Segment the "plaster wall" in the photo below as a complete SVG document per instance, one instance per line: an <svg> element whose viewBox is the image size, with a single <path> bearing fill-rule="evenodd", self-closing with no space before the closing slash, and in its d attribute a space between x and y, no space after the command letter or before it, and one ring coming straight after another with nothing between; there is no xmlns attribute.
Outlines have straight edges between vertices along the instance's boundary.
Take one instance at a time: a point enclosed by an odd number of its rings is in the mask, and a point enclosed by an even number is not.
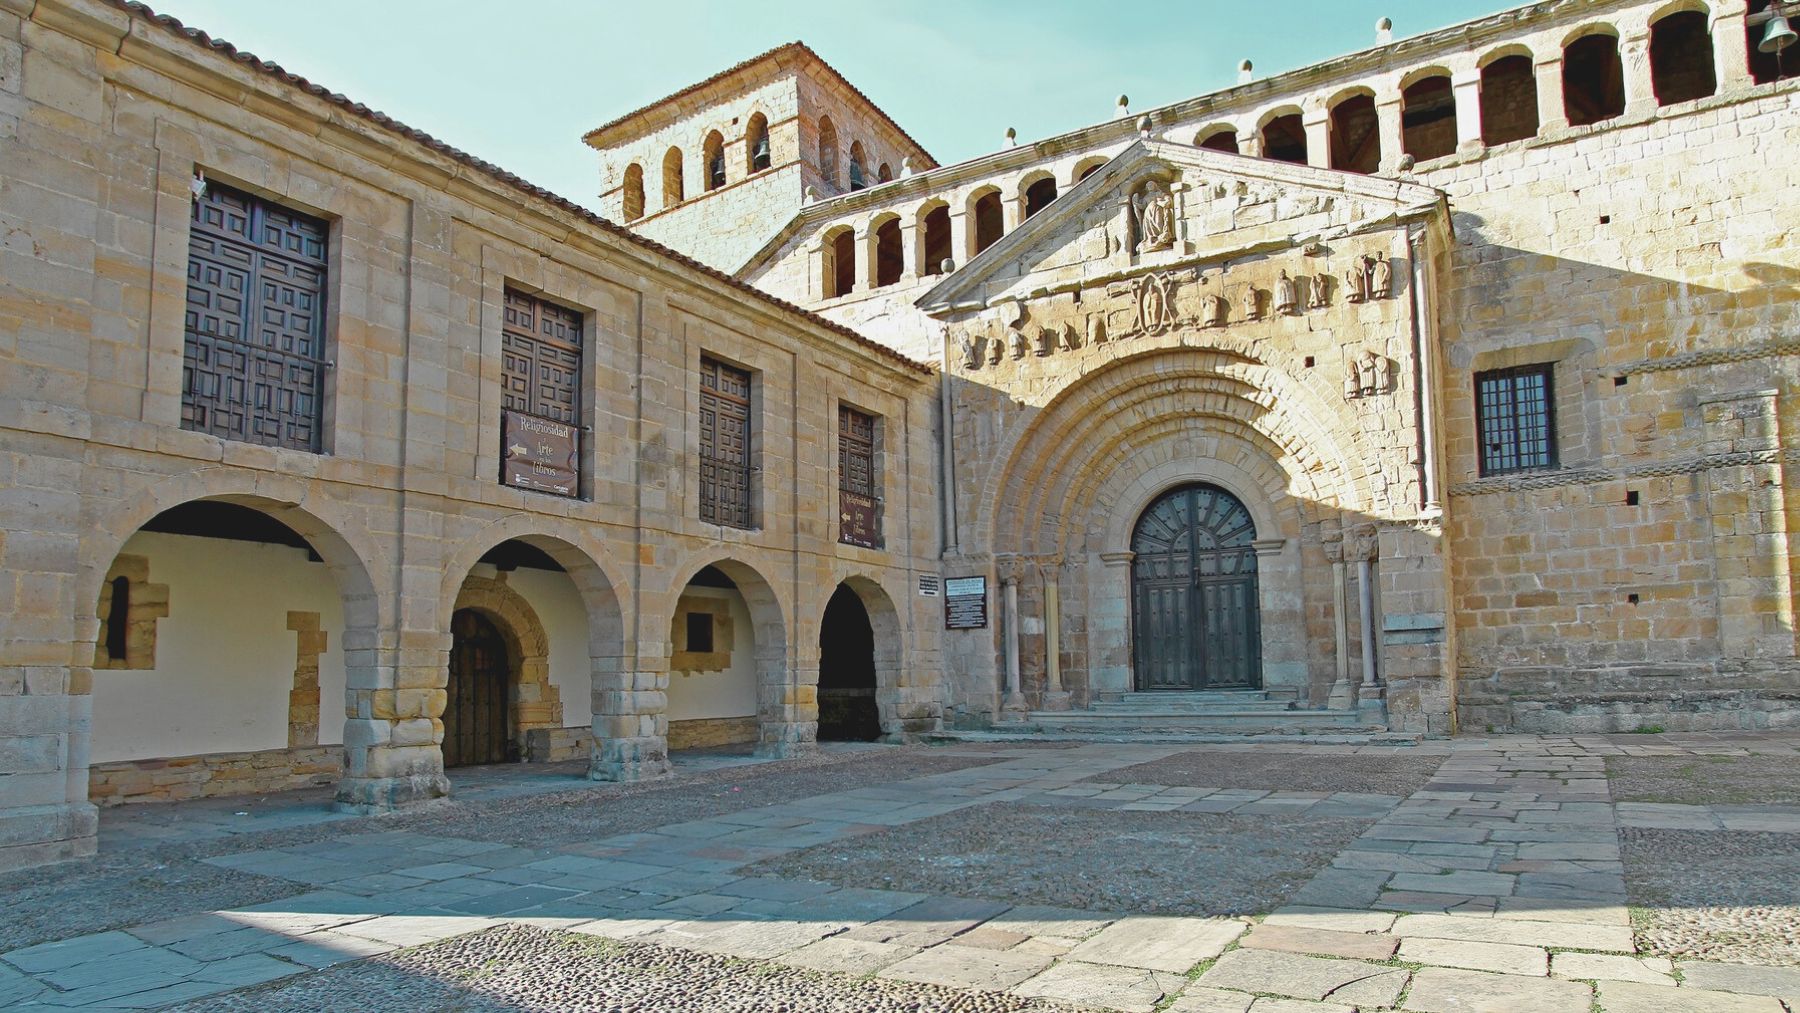
<svg viewBox="0 0 1800 1013"><path fill-rule="evenodd" d="M704 719L754 716L757 712L757 677L755 661L755 635L750 613L741 594L731 589L690 586L682 593L680 605L687 610L713 612L721 610L729 618L732 640L728 649L729 658L724 668L671 669L670 678L668 716L671 722ZM671 637L681 638L683 631L675 631Z"/></svg>

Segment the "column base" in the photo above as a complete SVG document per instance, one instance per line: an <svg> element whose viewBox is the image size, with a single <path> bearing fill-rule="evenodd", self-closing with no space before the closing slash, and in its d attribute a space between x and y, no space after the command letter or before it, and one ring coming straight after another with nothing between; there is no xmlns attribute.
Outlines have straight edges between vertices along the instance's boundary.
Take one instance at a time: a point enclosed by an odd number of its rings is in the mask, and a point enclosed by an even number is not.
<svg viewBox="0 0 1800 1013"><path fill-rule="evenodd" d="M777 759L800 757L817 752L817 722L763 722L760 728L759 739L754 755L762 758Z"/></svg>
<svg viewBox="0 0 1800 1013"><path fill-rule="evenodd" d="M1039 709L1046 711L1069 711L1072 707L1072 694L1066 691L1046 691L1041 697Z"/></svg>
<svg viewBox="0 0 1800 1013"><path fill-rule="evenodd" d="M1024 720L1029 709L1028 703L1022 693L1014 692L1006 695L1002 702L1001 708L995 719L999 722L1018 722Z"/></svg>
<svg viewBox="0 0 1800 1013"><path fill-rule="evenodd" d="M590 751L590 764L587 779L597 781L626 782L649 780L666 776L672 773L665 739L661 737L646 736L627 738L612 738L595 741Z"/></svg>
<svg viewBox="0 0 1800 1013"><path fill-rule="evenodd" d="M340 781L332 807L333 811L365 815L378 814L444 797L450 793L449 781L441 771L430 771L395 777L347 777Z"/></svg>
<svg viewBox="0 0 1800 1013"><path fill-rule="evenodd" d="M1328 697L1327 708L1334 710L1348 710L1356 704L1357 694L1347 679L1339 679L1333 684Z"/></svg>
<svg viewBox="0 0 1800 1013"><path fill-rule="evenodd" d="M1357 710L1362 724L1388 727L1388 718L1385 702L1385 690L1381 684L1363 684L1358 689Z"/></svg>
<svg viewBox="0 0 1800 1013"><path fill-rule="evenodd" d="M12 871L93 856L97 850L97 808L91 803L83 801L71 803L14 807L0 810L0 871Z"/></svg>

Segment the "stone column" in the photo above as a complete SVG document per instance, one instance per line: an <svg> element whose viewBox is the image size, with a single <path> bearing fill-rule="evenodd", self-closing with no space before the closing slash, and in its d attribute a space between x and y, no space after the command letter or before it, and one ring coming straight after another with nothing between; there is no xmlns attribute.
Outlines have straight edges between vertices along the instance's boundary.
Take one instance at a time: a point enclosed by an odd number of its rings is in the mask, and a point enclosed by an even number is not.
<svg viewBox="0 0 1800 1013"><path fill-rule="evenodd" d="M1739 455L1742 465L1714 468L1704 473L1717 587L1720 654L1731 659L1783 659L1793 657L1798 647L1794 585L1795 550L1788 529L1789 511L1779 455L1793 441L1782 438L1778 388L1716 394L1700 397L1704 454ZM1653 624L1652 636L1661 636Z"/></svg>
<svg viewBox="0 0 1800 1013"><path fill-rule="evenodd" d="M1240 154L1251 157L1262 157L1262 135L1260 130L1252 129L1246 132L1239 132L1237 136Z"/></svg>
<svg viewBox="0 0 1800 1013"><path fill-rule="evenodd" d="M1135 557L1131 551L1102 553L1098 555L1099 566L1088 566L1090 611L1088 617L1088 699L1090 708L1096 700L1115 700L1133 689L1131 630L1131 564Z"/></svg>
<svg viewBox="0 0 1800 1013"><path fill-rule="evenodd" d="M1377 622L1374 589L1374 564L1378 549L1378 536L1372 527L1358 532L1354 549L1358 568L1361 633L1362 682L1358 690L1358 709L1366 723L1386 723L1382 689L1378 681L1376 639L1383 625Z"/></svg>
<svg viewBox="0 0 1800 1013"><path fill-rule="evenodd" d="M874 289L877 269L876 262L876 246L874 233L864 224L856 226L853 243L858 259L856 266L854 292L865 293Z"/></svg>
<svg viewBox="0 0 1800 1013"><path fill-rule="evenodd" d="M1648 27L1635 29L1620 41L1620 57L1622 61L1626 116L1648 115L1658 107L1650 64Z"/></svg>
<svg viewBox="0 0 1800 1013"><path fill-rule="evenodd" d="M912 218L902 218L900 222L903 264L901 283L908 284L916 281L924 272L923 230L919 226L917 220Z"/></svg>
<svg viewBox="0 0 1800 1013"><path fill-rule="evenodd" d="M1005 225L1004 234L1010 234L1025 220L1025 195L1021 193L1009 197L1002 194Z"/></svg>
<svg viewBox="0 0 1800 1013"><path fill-rule="evenodd" d="M1457 130L1457 152L1464 153L1479 151L1483 146L1483 127L1481 113L1480 92L1481 76L1479 68L1469 67L1453 72L1452 83Z"/></svg>
<svg viewBox="0 0 1800 1013"><path fill-rule="evenodd" d="M1355 692L1351 683L1348 638L1348 615L1346 563L1344 558L1345 546L1341 535L1334 531L1326 536L1322 547L1332 567L1335 679L1329 695L1328 706L1332 709L1350 709L1354 704Z"/></svg>
<svg viewBox="0 0 1800 1013"><path fill-rule="evenodd" d="M974 255L973 246L975 239L971 217L966 210L952 207L950 215L951 249L958 267L965 263Z"/></svg>
<svg viewBox="0 0 1800 1013"><path fill-rule="evenodd" d="M1016 574L1008 573L1002 577L1005 684L1001 709L997 719L1001 721L1021 721L1028 708L1021 690L1019 626L1019 616Z"/></svg>
<svg viewBox="0 0 1800 1013"><path fill-rule="evenodd" d="M1307 143L1307 159L1309 165L1325 168L1330 168L1330 112L1320 107L1309 105L1303 109L1303 125Z"/></svg>
<svg viewBox="0 0 1800 1013"><path fill-rule="evenodd" d="M627 654L613 670L596 679L592 695L592 740L588 778L597 781L636 781L662 776L671 772L667 748L667 694L669 675L666 668L651 668L646 659L634 658L628 647ZM667 658L667 649L658 644L662 658Z"/></svg>
<svg viewBox="0 0 1800 1013"><path fill-rule="evenodd" d="M1534 65L1539 127L1538 136L1545 136L1566 130L1568 126L1563 93L1562 70L1562 52L1559 48L1551 54L1541 58Z"/></svg>
<svg viewBox="0 0 1800 1013"><path fill-rule="evenodd" d="M1746 24L1747 4L1744 0L1716 0L1711 5L1713 12L1711 27L1711 37L1713 41L1718 92L1722 94L1751 84L1745 41L1747 31L1761 31ZM1760 34L1752 37L1760 40Z"/></svg>
<svg viewBox="0 0 1800 1013"><path fill-rule="evenodd" d="M1402 114L1402 97L1398 91L1376 95L1377 131L1380 146L1379 173L1390 174L1397 173L1404 149Z"/></svg>
<svg viewBox="0 0 1800 1013"><path fill-rule="evenodd" d="M1044 605L1046 640L1046 686L1040 705L1043 710L1067 711L1070 707L1070 694L1064 689L1060 664L1060 630L1059 579L1061 560L1054 558L1045 563Z"/></svg>

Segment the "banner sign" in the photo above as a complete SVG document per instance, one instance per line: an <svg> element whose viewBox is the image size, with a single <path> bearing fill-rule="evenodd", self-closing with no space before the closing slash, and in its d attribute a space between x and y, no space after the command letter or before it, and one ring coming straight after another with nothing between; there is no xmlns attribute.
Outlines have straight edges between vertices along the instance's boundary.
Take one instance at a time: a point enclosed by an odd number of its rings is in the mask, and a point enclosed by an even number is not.
<svg viewBox="0 0 1800 1013"><path fill-rule="evenodd" d="M513 411L503 411L502 458L502 482L506 485L572 497L579 493L579 432L574 426Z"/></svg>

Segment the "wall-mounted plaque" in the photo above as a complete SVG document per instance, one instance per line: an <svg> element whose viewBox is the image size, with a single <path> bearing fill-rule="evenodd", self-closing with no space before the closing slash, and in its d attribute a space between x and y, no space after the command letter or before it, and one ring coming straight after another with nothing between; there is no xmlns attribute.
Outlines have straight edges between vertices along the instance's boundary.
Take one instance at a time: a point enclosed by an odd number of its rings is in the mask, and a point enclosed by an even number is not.
<svg viewBox="0 0 1800 1013"><path fill-rule="evenodd" d="M941 592L941 582L939 576L935 574L919 574L918 579L918 595L928 597L938 597Z"/></svg>
<svg viewBox="0 0 1800 1013"><path fill-rule="evenodd" d="M572 497L579 494L579 430L571 425L512 411L503 411L502 457L501 472L503 484L543 492Z"/></svg>
<svg viewBox="0 0 1800 1013"><path fill-rule="evenodd" d="M945 629L980 629L988 626L987 579L984 575L971 577L951 578L944 581L945 611Z"/></svg>

